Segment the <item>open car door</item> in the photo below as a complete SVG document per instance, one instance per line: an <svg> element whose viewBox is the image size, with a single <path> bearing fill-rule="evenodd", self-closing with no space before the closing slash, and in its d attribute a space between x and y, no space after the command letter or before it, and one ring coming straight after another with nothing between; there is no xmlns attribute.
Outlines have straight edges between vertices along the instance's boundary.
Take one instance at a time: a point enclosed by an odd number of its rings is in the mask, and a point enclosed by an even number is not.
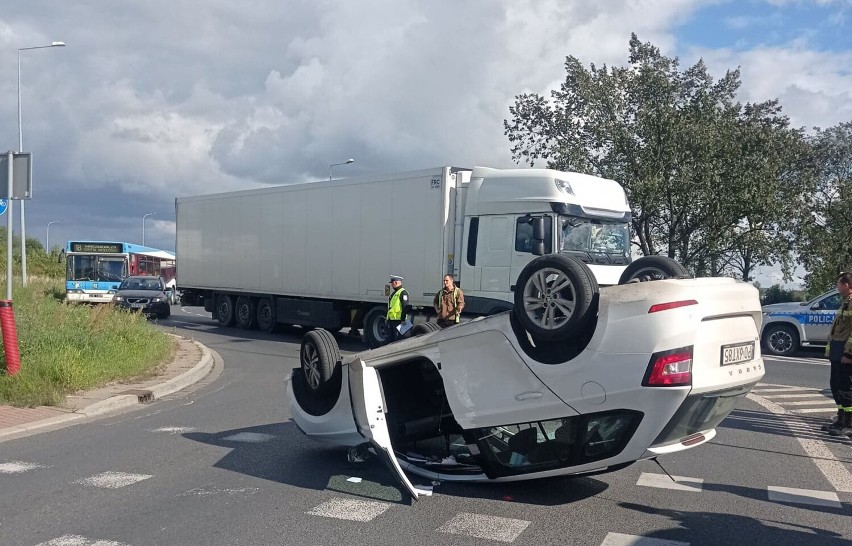
<svg viewBox="0 0 852 546"><path fill-rule="evenodd" d="M385 406L378 374L374 368L366 366L360 358L349 363L350 371L349 375L351 397L355 418L359 431L374 447L378 456L403 488L408 491L412 498L417 500L418 493L401 468L395 456L391 442L385 416Z"/></svg>

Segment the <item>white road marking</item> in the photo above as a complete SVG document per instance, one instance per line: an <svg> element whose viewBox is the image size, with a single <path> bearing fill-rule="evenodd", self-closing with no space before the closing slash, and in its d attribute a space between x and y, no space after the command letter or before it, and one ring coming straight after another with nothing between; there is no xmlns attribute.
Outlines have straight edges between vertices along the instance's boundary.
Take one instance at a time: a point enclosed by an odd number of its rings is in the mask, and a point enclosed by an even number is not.
<svg viewBox="0 0 852 546"><path fill-rule="evenodd" d="M770 501L812 505L836 508L842 508L838 495L833 492L770 486L768 488L768 497Z"/></svg>
<svg viewBox="0 0 852 546"><path fill-rule="evenodd" d="M678 476L671 476L676 480L674 481L668 476L663 474L647 473L642 472L636 484L640 486L695 492L702 492L704 480L697 478Z"/></svg>
<svg viewBox="0 0 852 546"><path fill-rule="evenodd" d="M619 533L607 533L603 542L601 542L601 546L689 546L689 542L680 542L676 540L668 540L661 538L656 538L640 537L633 535L626 535Z"/></svg>
<svg viewBox="0 0 852 546"><path fill-rule="evenodd" d="M810 394L774 394L766 397L766 398L779 399L802 398L812 398L816 396L816 394L812 393Z"/></svg>
<svg viewBox="0 0 852 546"><path fill-rule="evenodd" d="M776 359L781 362L790 363L795 363L811 365L829 366L830 364L827 359L822 359L815 357L810 358L773 356L771 355L765 355L764 358Z"/></svg>
<svg viewBox="0 0 852 546"><path fill-rule="evenodd" d="M792 413L799 413L803 414L810 413L828 413L835 414L837 410L836 404L829 407L819 408L811 408L799 409L791 410Z"/></svg>
<svg viewBox="0 0 852 546"><path fill-rule="evenodd" d="M151 430L151 432L160 433L180 434L185 433L194 432L196 429L192 427L161 427L156 429Z"/></svg>
<svg viewBox="0 0 852 546"><path fill-rule="evenodd" d="M823 397L819 400L808 401L804 401L782 402L787 406L800 406L816 404L820 404L830 406L836 410L836 404L833 400ZM766 398L771 398L770 396Z"/></svg>
<svg viewBox="0 0 852 546"><path fill-rule="evenodd" d="M0 463L0 474L14 474L21 473L40 468L46 468L45 466L40 464L17 461L9 461L5 463Z"/></svg>
<svg viewBox="0 0 852 546"><path fill-rule="evenodd" d="M94 540L78 535L64 535L46 542L41 543L35 546L128 546L124 543L105 540Z"/></svg>
<svg viewBox="0 0 852 546"><path fill-rule="evenodd" d="M226 441L242 442L253 443L260 443L268 441L275 438L273 435L261 433L242 432L222 439Z"/></svg>
<svg viewBox="0 0 852 546"><path fill-rule="evenodd" d="M795 437L805 451L835 490L843 492L852 492L852 476L846 466L837 459L824 442L807 438ZM779 405L765 398L749 392L747 397L774 414L790 416L795 419L795 415L787 411Z"/></svg>
<svg viewBox="0 0 852 546"><path fill-rule="evenodd" d="M90 477L72 482L72 483L95 487L111 489L115 489L127 486L154 477L150 475L116 472L105 472Z"/></svg>
<svg viewBox="0 0 852 546"><path fill-rule="evenodd" d="M376 517L380 515L390 508L391 504L379 502L338 498L334 498L306 512L306 514L353 521L366 522L372 521Z"/></svg>
<svg viewBox="0 0 852 546"><path fill-rule="evenodd" d="M815 390L802 387L795 387L791 386L789 387L782 387L760 388L754 388L751 392L759 393L763 394L764 393L795 392L802 391L811 391Z"/></svg>
<svg viewBox="0 0 852 546"><path fill-rule="evenodd" d="M677 541L637 536L618 533L608 533L601 545L602 546L688 546L689 543Z"/></svg>
<svg viewBox="0 0 852 546"><path fill-rule="evenodd" d="M479 538L504 542L513 542L531 523L530 521L462 512L436 530L445 533L469 536Z"/></svg>

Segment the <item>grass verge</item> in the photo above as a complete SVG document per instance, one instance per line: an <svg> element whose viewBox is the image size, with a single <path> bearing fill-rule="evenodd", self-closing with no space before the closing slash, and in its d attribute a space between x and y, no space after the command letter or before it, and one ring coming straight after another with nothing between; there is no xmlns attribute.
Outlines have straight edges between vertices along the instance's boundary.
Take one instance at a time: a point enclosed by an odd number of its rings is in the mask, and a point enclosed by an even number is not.
<svg viewBox="0 0 852 546"><path fill-rule="evenodd" d="M13 304L21 362L20 372L14 376L5 375L5 352L0 349L0 404L24 407L61 405L66 395L112 383L153 376L161 366L167 363L172 355L174 343L170 337L154 328L143 316L118 310L109 305L69 305L64 303L64 282L56 279L29 277L27 287L13 286Z"/></svg>

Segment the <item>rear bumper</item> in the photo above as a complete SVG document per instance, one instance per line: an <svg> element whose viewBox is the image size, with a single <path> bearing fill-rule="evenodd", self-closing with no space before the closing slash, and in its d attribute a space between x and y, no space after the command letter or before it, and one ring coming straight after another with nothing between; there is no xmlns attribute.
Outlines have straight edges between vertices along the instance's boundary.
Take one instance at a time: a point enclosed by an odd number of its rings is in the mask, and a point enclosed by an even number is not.
<svg viewBox="0 0 852 546"><path fill-rule="evenodd" d="M648 451L657 454L681 450L700 445L715 436L715 428L722 422L757 383L757 381L716 391L688 395L675 413L648 449Z"/></svg>

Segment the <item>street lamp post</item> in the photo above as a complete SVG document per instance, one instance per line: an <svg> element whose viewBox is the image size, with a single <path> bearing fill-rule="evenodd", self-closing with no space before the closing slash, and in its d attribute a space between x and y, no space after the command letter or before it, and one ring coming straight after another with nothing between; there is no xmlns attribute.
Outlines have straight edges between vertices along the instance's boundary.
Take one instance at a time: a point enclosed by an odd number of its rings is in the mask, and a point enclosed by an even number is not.
<svg viewBox="0 0 852 546"><path fill-rule="evenodd" d="M21 52L31 50L58 47L63 47L67 44L61 41L54 41L49 45L20 48L17 49L18 55L17 63L18 73L17 89L18 97L18 121L19 143L19 152L23 152L22 135L22 118L21 95ZM26 257L26 239L25 216L25 199L20 199L20 205L21 251L22 285L27 286ZM12 208L12 197L10 194L9 199L9 207Z"/></svg>
<svg viewBox="0 0 852 546"><path fill-rule="evenodd" d="M144 214L142 218L142 244L144 247L145 243L145 220L148 216L156 214L156 212L151 212Z"/></svg>
<svg viewBox="0 0 852 546"><path fill-rule="evenodd" d="M51 221L47 223L46 238L46 247L45 249L48 255L50 254L49 236L50 232L50 226L55 223L59 223L59 221Z"/></svg>
<svg viewBox="0 0 852 546"><path fill-rule="evenodd" d="M329 166L329 181L333 180L332 179L332 169L334 166L338 166L343 165L354 163L354 159L350 158L344 162L331 164Z"/></svg>

